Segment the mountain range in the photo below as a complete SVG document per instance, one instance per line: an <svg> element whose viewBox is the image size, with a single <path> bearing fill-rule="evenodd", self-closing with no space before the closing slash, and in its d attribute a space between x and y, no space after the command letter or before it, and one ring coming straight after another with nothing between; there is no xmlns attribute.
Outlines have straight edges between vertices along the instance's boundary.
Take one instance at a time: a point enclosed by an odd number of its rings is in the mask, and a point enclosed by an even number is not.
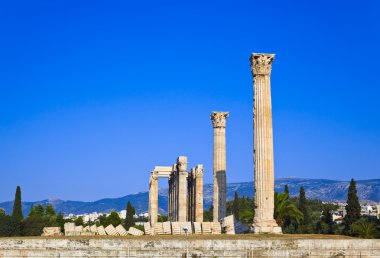
<svg viewBox="0 0 380 258"><path fill-rule="evenodd" d="M149 195L148 191L131 194L118 198L107 198L91 202L76 201L55 199L49 199L33 202L23 202L23 211L26 216L29 212L31 205L43 204L42 205L50 204L54 206L57 212L79 214L95 212L109 212L113 210L119 211L125 209L127 201L130 201L135 208L137 212L146 212L148 209L148 199ZM322 179L281 178L275 180L275 191L282 192L286 183L289 187L290 196L298 196L299 190L302 185L305 189L307 198L312 199L316 199L327 202L340 201L344 202L347 198L347 194L349 185L349 181L341 181ZM372 202L380 202L380 179L372 179L370 180L361 180L357 181L357 190L359 199L363 201ZM245 196L252 197L254 192L254 186L253 182L244 182L240 183L231 183L227 184L227 199L230 200L234 198L234 193L237 192L239 196ZM159 212L164 214L167 210L167 205L168 197L167 188L161 188L159 191ZM204 208L207 209L212 205L213 193L213 188L212 184L204 184ZM0 207L6 210L7 214L12 213L13 201L0 203Z"/></svg>

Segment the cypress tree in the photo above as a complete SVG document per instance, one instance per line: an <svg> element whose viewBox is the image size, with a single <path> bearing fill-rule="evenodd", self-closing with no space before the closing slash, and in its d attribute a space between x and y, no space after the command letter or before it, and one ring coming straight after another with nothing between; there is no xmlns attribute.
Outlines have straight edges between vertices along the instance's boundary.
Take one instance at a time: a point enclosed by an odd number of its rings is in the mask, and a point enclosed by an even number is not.
<svg viewBox="0 0 380 258"><path fill-rule="evenodd" d="M134 221L135 209L131 204L129 201L128 201L126 209L126 218L124 224L124 225L127 231L131 226L134 226Z"/></svg>
<svg viewBox="0 0 380 258"><path fill-rule="evenodd" d="M21 198L21 190L20 186L17 186L16 191L14 203L12 215L12 217L18 220L18 221L22 221L23 219L22 207Z"/></svg>
<svg viewBox="0 0 380 258"><path fill-rule="evenodd" d="M284 193L288 194L289 196L289 191L288 184L286 184L284 188Z"/></svg>
<svg viewBox="0 0 380 258"><path fill-rule="evenodd" d="M236 191L234 195L233 206L233 214L236 220L239 220L239 199L238 194Z"/></svg>
<svg viewBox="0 0 380 258"><path fill-rule="evenodd" d="M307 207L307 202L304 188L305 187L301 186L299 196L299 202L298 209L303 213L304 217L303 224L305 225L309 223L310 222L310 218Z"/></svg>
<svg viewBox="0 0 380 258"><path fill-rule="evenodd" d="M350 185L348 191L346 210L347 213L344 219L345 225L347 230L350 228L353 223L360 219L360 215L361 209L357 194L356 185L355 179L351 179Z"/></svg>

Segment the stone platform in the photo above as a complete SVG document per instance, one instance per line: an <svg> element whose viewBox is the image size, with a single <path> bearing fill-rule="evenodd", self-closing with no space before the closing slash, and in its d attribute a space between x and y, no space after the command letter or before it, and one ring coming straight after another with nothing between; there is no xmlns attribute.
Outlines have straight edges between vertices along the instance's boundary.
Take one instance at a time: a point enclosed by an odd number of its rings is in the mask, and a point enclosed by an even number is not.
<svg viewBox="0 0 380 258"><path fill-rule="evenodd" d="M0 258L21 257L25 258L38 257L58 257L62 258L83 257L251 257L370 257L380 257L380 240L368 240L315 235L286 235L278 236L237 235L233 236L223 235L216 236L211 235L207 236L194 236L190 237L180 236L102 237L58 237L50 238L46 237L26 238L0 238Z"/></svg>

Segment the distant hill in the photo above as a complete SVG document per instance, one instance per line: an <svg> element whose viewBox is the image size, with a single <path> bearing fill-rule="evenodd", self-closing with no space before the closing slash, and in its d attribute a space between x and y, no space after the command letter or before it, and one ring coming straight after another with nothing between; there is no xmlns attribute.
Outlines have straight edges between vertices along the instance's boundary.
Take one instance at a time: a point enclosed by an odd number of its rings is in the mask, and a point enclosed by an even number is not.
<svg viewBox="0 0 380 258"><path fill-rule="evenodd" d="M55 207L56 211L66 214L72 213L79 214L94 212L109 212L113 210L120 210L124 209L128 200L135 206L137 212L144 212L148 210L148 190L134 194L130 194L119 198L108 198L99 200L92 202L70 201L65 201L57 199L47 199L42 201L32 202L23 202L23 210L25 215L28 213L32 204L36 205L40 203L44 205L51 204ZM346 201L349 181L340 181L321 179L280 178L275 180L275 191L282 192L286 183L292 196L297 196L301 186L304 186L307 198L325 201ZM369 201L380 202L380 179L375 179L371 180L363 180L357 181L357 187L359 199ZM233 199L235 190L241 196L253 197L253 182L243 182L241 183L229 183L227 186L227 199ZM212 205L212 198L213 188L211 183L204 185L204 204L206 209ZM163 188L159 190L159 209L161 213L165 213L167 209L167 189ZM4 208L8 214L12 211L13 201L0 203L0 208Z"/></svg>

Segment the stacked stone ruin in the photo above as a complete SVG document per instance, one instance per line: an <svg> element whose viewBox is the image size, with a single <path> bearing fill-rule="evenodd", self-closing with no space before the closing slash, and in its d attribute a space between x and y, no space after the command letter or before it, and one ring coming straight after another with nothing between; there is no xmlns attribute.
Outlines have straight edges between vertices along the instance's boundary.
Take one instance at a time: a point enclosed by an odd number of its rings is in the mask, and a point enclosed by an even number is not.
<svg viewBox="0 0 380 258"><path fill-rule="evenodd" d="M65 236L86 236L97 235L104 236L108 235L113 236L122 236L133 235L137 236L145 234L144 233L144 232L136 228L132 227L129 228L129 230L126 230L121 224L116 227L112 225L110 225L105 228L102 226L97 226L95 225L83 227L84 226L75 226L75 223L70 222L64 224L64 232ZM45 227L44 229L44 234L45 232ZM60 233L60 229L59 227L59 231Z"/></svg>

